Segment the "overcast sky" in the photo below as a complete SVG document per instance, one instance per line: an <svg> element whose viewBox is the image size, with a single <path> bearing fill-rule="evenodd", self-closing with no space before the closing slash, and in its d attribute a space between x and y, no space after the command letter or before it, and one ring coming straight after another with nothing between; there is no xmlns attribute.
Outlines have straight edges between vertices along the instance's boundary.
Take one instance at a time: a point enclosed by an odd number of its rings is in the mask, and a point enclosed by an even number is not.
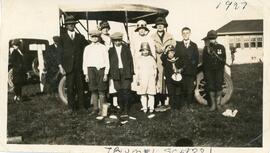
<svg viewBox="0 0 270 153"><path fill-rule="evenodd" d="M230 0L234 3L238 1L239 9L235 10L233 3L227 11L226 10L226 4L227 0L165 0L123 0L105 0L101 1L87 0L49 0L45 1L35 0L22 1L18 0L14 0L10 1L5 1L4 5L4 20L3 25L5 25L6 33L3 33L8 36L4 38L22 37L43 38L51 40L51 36L59 34L58 23L58 8L65 4L75 8L80 5L93 5L103 3L129 3L144 4L169 10L169 14L167 17L167 21L169 25L168 30L177 40L181 40L181 34L180 36L181 29L185 26L192 28L192 34L191 38L202 48L203 43L201 40L209 30L219 28L232 20L247 19L263 19L263 8L262 10L263 2L260 0ZM124 31L122 26L112 24L112 28L111 32L118 31ZM242 2L247 2L245 9L241 9L244 6ZM217 10L216 8L220 2L221 4ZM91 28L95 26L90 24ZM152 28L150 32L154 32Z"/></svg>

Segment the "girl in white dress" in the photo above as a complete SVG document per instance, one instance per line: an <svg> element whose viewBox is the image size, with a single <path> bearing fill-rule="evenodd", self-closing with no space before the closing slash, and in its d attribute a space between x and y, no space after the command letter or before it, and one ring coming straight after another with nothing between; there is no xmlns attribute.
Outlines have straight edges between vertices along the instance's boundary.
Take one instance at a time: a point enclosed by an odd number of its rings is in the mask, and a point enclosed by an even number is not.
<svg viewBox="0 0 270 153"><path fill-rule="evenodd" d="M137 26L134 33L131 36L130 47L132 52L134 67L136 67L138 59L141 57L140 47L142 42L148 42L151 51L151 55L155 58L156 58L155 45L155 43L151 36L149 32L151 31L147 28L147 22L143 20L139 20L137 23ZM131 86L133 91L137 91L136 78L134 75L133 81ZM135 70L135 75L136 73L136 68Z"/></svg>
<svg viewBox="0 0 270 153"><path fill-rule="evenodd" d="M139 95L141 95L141 99L142 109L145 114L149 108L149 113L153 113L154 109L154 95L156 95L156 85L157 67L156 62L154 58L151 54L151 52L150 47L148 42L142 42L141 45L140 51L142 55L143 56L139 57L136 65L136 69L137 93Z"/></svg>

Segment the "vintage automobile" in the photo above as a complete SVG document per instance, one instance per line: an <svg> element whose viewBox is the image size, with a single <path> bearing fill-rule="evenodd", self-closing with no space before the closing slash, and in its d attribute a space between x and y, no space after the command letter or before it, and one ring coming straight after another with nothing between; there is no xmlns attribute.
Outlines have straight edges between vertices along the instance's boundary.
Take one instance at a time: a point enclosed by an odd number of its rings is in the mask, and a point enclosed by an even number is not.
<svg viewBox="0 0 270 153"><path fill-rule="evenodd" d="M87 7L87 9L74 9L76 10L68 9L62 9L60 12L61 19L60 20L64 21L65 16L69 15L73 15L79 22L78 26L83 26L85 31L89 32L88 25L88 20L94 20L98 21L102 20L113 21L123 23L125 29L127 34L129 44L129 32L128 34L129 23L135 23L141 19L145 20L149 24L154 23L155 19L160 16L166 17L168 15L169 11L165 9L158 8L144 5L126 4L114 4L116 5ZM195 82L196 86L194 93L195 97L198 102L202 104L207 105L207 94L205 86L205 82L202 71L202 67L200 64L198 67L197 81ZM229 101L233 91L233 86L232 81L229 75L226 73L224 74L225 78L223 88L223 92L222 105ZM60 81L58 90L61 100L67 105L67 99L65 83L66 78L64 76ZM86 20L87 26L85 27L79 20ZM61 32L64 28L64 24L61 25Z"/></svg>
<svg viewBox="0 0 270 153"><path fill-rule="evenodd" d="M41 44L45 45L45 50L49 44L48 40L40 39L19 38L17 38L15 39L19 39L21 42L21 46L19 46L19 48L25 56L24 60L26 68L28 75L28 79L26 80L26 84L33 83L38 83L39 81L38 58L37 60L37 51L33 50L30 50L30 45L33 44ZM12 79L13 78L12 71L13 71L11 62L9 60L8 69L8 91L12 91L13 90L13 86ZM11 43L13 40L13 39L9 41L9 56L10 56L12 52L12 48Z"/></svg>

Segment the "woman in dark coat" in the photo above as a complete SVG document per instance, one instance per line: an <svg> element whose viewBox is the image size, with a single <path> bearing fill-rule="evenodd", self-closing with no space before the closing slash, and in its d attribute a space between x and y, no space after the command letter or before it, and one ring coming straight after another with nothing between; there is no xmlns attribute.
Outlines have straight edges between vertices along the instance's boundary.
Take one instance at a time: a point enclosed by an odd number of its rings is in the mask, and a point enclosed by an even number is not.
<svg viewBox="0 0 270 153"><path fill-rule="evenodd" d="M16 39L12 42L13 51L10 58L10 61L12 65L13 71L12 70L13 79L12 81L14 85L14 90L15 94L14 99L15 102L21 101L22 93L22 87L24 84L26 80L26 71L24 63L24 55L20 49L19 48L19 47L21 44L20 40Z"/></svg>

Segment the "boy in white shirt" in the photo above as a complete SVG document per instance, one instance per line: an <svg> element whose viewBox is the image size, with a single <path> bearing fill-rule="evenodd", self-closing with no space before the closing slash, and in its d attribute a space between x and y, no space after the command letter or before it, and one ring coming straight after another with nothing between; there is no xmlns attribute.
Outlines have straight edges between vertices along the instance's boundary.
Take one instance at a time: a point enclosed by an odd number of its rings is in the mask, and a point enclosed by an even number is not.
<svg viewBox="0 0 270 153"><path fill-rule="evenodd" d="M96 30L93 30L89 32L89 33L91 37L91 44L85 47L83 58L83 70L86 77L86 83L87 81L89 86L89 90L91 93L91 102L93 105L93 112L90 114L96 115L97 113L100 117L102 113L102 107L105 102L106 104L106 100L105 91L107 90L108 84L108 75L110 66L109 63L108 48L104 45L100 43L100 31ZM100 102L100 104L97 103Z"/></svg>

